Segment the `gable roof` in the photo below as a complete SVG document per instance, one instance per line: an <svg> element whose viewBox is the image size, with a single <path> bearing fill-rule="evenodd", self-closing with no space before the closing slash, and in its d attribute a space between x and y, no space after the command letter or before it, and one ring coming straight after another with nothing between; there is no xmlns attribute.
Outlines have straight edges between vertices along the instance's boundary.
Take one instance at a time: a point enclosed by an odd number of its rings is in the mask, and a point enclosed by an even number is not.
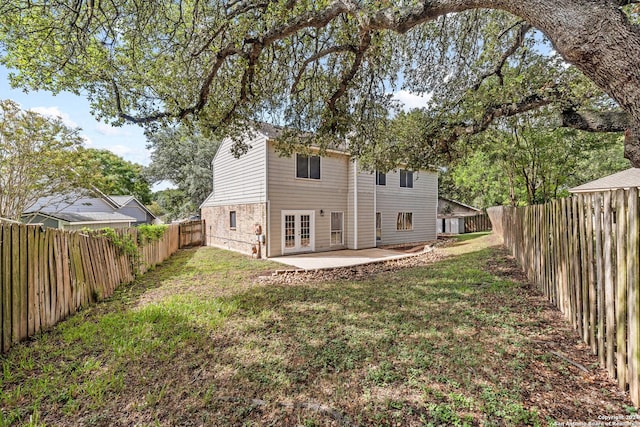
<svg viewBox="0 0 640 427"><path fill-rule="evenodd" d="M124 206L128 203L133 199L135 199L135 197L131 195L109 195L108 197L120 207L120 208Z"/></svg>
<svg viewBox="0 0 640 427"><path fill-rule="evenodd" d="M468 205L465 204L455 200L449 199L443 197L439 197L438 200L442 200L448 202L448 203L458 205L467 209L480 212L482 211L481 209Z"/></svg>
<svg viewBox="0 0 640 427"><path fill-rule="evenodd" d="M625 189L635 187L640 187L640 168L629 168L629 169L598 179L594 180L568 190L573 193L592 192L603 191L614 189Z"/></svg>
<svg viewBox="0 0 640 427"><path fill-rule="evenodd" d="M122 208L133 201L137 204L139 208L143 210L146 214L151 216L153 219L158 218L151 211L133 195L109 195L108 197L116 204L117 204L119 209Z"/></svg>

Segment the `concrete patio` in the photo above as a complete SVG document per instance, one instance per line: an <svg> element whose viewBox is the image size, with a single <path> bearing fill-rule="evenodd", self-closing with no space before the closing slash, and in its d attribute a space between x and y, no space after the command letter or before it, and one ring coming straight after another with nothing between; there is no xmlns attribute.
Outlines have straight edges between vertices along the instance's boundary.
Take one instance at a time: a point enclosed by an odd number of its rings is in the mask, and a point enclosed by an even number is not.
<svg viewBox="0 0 640 427"><path fill-rule="evenodd" d="M309 270L325 269L354 266L414 256L422 252L410 253L395 250L375 248L370 249L356 250L344 250L325 252L300 254L270 258L271 260L294 267L298 269Z"/></svg>

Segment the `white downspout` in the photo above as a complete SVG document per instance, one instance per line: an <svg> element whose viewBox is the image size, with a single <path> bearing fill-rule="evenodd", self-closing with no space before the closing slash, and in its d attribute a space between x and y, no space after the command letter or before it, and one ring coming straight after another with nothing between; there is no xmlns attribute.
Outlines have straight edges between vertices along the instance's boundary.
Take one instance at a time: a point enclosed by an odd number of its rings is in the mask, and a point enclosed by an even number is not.
<svg viewBox="0 0 640 427"><path fill-rule="evenodd" d="M357 250L358 248L358 178L358 172L357 159L354 162L354 249Z"/></svg>
<svg viewBox="0 0 640 427"><path fill-rule="evenodd" d="M377 218L377 187L378 189L377 180L378 172L376 169L373 182L373 216L374 220L373 235L373 248L377 247L377 226L376 222Z"/></svg>
<svg viewBox="0 0 640 427"><path fill-rule="evenodd" d="M272 253L271 250L271 206L269 198L269 163L270 159L269 148L270 143L269 139L265 137L265 171L264 175L265 189L264 196L265 194L266 212L266 222L265 226L266 230L263 230L263 234L265 235L266 239L266 258L270 258Z"/></svg>

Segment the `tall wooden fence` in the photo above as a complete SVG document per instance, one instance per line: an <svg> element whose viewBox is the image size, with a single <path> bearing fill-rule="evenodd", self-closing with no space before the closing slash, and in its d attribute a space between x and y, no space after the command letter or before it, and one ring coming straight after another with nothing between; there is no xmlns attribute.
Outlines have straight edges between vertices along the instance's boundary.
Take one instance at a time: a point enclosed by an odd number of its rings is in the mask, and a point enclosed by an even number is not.
<svg viewBox="0 0 640 427"><path fill-rule="evenodd" d="M464 217L464 221L465 233L477 232L491 230L492 226L488 214L481 214L477 215Z"/></svg>
<svg viewBox="0 0 640 427"><path fill-rule="evenodd" d="M179 247L181 248L195 246L200 246L204 244L204 236L205 224L204 220L194 220L196 221L191 221L179 223Z"/></svg>
<svg viewBox="0 0 640 427"><path fill-rule="evenodd" d="M139 249L139 257L134 257L124 254L108 238L88 235L78 232L68 232L55 229L42 229L38 226L10 224L0 224L0 319L3 334L0 338L0 348L4 353L15 343L54 325L83 306L112 295L118 285L132 281L136 274L146 272L150 267L163 261L178 250L179 230L177 225L171 225L160 240L143 243ZM137 242L137 230L132 228L118 233L129 233Z"/></svg>
<svg viewBox="0 0 640 427"><path fill-rule="evenodd" d="M599 358L599 362L618 383L619 388L628 389L635 406L640 405L640 226L638 189L629 189L578 195L543 205L515 208L501 208L501 216L494 207L490 212L492 218L502 222L504 243L524 269L530 281L537 285L548 299L560 309Z"/></svg>

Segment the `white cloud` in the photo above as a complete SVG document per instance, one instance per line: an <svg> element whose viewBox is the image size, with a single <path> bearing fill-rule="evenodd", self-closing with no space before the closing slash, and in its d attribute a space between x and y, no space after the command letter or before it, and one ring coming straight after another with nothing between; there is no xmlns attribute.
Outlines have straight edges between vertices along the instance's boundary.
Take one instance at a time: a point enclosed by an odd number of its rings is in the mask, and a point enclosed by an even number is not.
<svg viewBox="0 0 640 427"><path fill-rule="evenodd" d="M116 145L112 145L106 148L110 151L120 156L124 156L133 153L133 148L129 147L123 145L117 144Z"/></svg>
<svg viewBox="0 0 640 427"><path fill-rule="evenodd" d="M404 90L400 90L399 92L394 93L394 98L404 104L404 111L417 108L423 108L428 106L433 96L432 92L422 95L417 95L408 91Z"/></svg>
<svg viewBox="0 0 640 427"><path fill-rule="evenodd" d="M139 148L135 146L127 146L119 144L105 146L104 148L121 157L128 161L144 165L148 165L150 162L150 154L148 150Z"/></svg>
<svg viewBox="0 0 640 427"><path fill-rule="evenodd" d="M121 128L111 126L105 123L99 122L97 122L96 127L96 131L101 134L108 136L119 136L126 135L126 132Z"/></svg>
<svg viewBox="0 0 640 427"><path fill-rule="evenodd" d="M93 141L91 139L88 135L84 134L82 134L79 136L83 139L85 147L90 147L94 145Z"/></svg>
<svg viewBox="0 0 640 427"><path fill-rule="evenodd" d="M62 112L57 106L50 107L34 107L29 110L48 117L56 117L60 118L65 125L69 127L74 128L78 127L78 124L72 120L69 114Z"/></svg>

